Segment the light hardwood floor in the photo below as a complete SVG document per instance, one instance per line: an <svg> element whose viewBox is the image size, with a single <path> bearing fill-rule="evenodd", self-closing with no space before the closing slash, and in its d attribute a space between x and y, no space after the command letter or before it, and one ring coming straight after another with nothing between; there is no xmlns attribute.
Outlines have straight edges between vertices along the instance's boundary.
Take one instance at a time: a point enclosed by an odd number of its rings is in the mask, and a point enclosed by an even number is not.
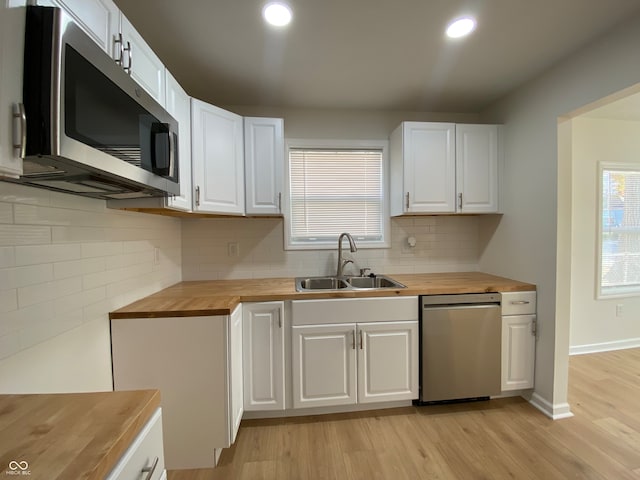
<svg viewBox="0 0 640 480"><path fill-rule="evenodd" d="M520 397L446 406L414 407L382 411L297 418L243 421L235 445L223 452L218 468L210 470L169 471L169 480L318 480L519 479L640 479L640 349L626 350L571 357L569 399L574 417L556 421L550 420Z"/></svg>

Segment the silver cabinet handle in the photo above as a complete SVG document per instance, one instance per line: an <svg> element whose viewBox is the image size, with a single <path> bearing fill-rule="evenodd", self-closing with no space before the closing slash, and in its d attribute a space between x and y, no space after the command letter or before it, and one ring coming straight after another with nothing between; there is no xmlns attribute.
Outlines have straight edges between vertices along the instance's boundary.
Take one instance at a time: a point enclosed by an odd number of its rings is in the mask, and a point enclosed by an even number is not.
<svg viewBox="0 0 640 480"><path fill-rule="evenodd" d="M144 480L151 480L152 477L155 470L156 469L159 462L159 457L155 457L155 459L151 467L146 467L141 470L142 473L147 473L147 474Z"/></svg>
<svg viewBox="0 0 640 480"><path fill-rule="evenodd" d="M532 322L532 332L531 332L534 337L538 336L537 335L537 321L535 318Z"/></svg>
<svg viewBox="0 0 640 480"><path fill-rule="evenodd" d="M129 63L128 61L128 66L124 66L124 61L123 64L123 68L130 76L132 72L132 49L131 44L128 40L127 43L127 47L123 48L123 52L127 52L128 53L128 57Z"/></svg>
<svg viewBox="0 0 640 480"><path fill-rule="evenodd" d="M195 200L196 206L199 206L200 204L200 187L198 186L196 186L195 191Z"/></svg>
<svg viewBox="0 0 640 480"><path fill-rule="evenodd" d="M279 328L282 328L282 317L280 313L278 316L278 322Z"/></svg>
<svg viewBox="0 0 640 480"><path fill-rule="evenodd" d="M464 194L460 193L458 195L459 204L459 208L462 209L463 205L463 195Z"/></svg>
<svg viewBox="0 0 640 480"><path fill-rule="evenodd" d="M531 302L527 301L522 300L520 301L511 301L510 303L513 305L526 305L530 303Z"/></svg>
<svg viewBox="0 0 640 480"><path fill-rule="evenodd" d="M364 349L363 348L363 335L362 330L359 330L360 350Z"/></svg>
<svg viewBox="0 0 640 480"><path fill-rule="evenodd" d="M356 348L356 342L355 335L355 331L352 331L352 349L355 350Z"/></svg>
<svg viewBox="0 0 640 480"><path fill-rule="evenodd" d="M406 194L406 210L408 211L410 207L410 194L408 191Z"/></svg>
<svg viewBox="0 0 640 480"><path fill-rule="evenodd" d="M114 39L114 45L119 46L118 50L119 56L115 60L116 64L120 66L123 66L124 51L124 45L122 33L118 33L118 34Z"/></svg>
<svg viewBox="0 0 640 480"><path fill-rule="evenodd" d="M278 209L281 214L282 212L282 192L279 192L278 195Z"/></svg>
<svg viewBox="0 0 640 480"><path fill-rule="evenodd" d="M13 105L13 112L14 126L13 124L14 133L13 148L19 151L19 156L23 159L26 155L26 137L27 133L26 124L26 114L24 106L21 102Z"/></svg>

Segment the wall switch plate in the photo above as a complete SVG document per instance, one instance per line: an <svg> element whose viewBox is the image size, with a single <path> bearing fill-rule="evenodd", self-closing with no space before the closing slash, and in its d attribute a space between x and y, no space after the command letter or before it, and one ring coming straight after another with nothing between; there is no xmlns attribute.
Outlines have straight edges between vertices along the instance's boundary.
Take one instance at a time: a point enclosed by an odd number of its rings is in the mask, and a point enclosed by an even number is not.
<svg viewBox="0 0 640 480"><path fill-rule="evenodd" d="M623 304L617 304L616 307L616 315L617 317L621 317L623 314Z"/></svg>
<svg viewBox="0 0 640 480"><path fill-rule="evenodd" d="M231 257L238 257L239 255L239 242L229 242L228 245L228 256Z"/></svg>
<svg viewBox="0 0 640 480"><path fill-rule="evenodd" d="M158 247L154 247L154 263L155 265L159 265L160 263L161 253L160 255L160 250Z"/></svg>

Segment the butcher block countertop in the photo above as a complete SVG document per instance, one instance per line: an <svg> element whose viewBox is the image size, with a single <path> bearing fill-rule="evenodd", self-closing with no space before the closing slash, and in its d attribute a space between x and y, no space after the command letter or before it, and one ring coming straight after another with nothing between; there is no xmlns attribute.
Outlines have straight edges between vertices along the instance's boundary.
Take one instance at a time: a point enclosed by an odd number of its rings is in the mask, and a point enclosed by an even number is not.
<svg viewBox="0 0 640 480"><path fill-rule="evenodd" d="M160 394L158 390L57 394L30 394L0 395L0 477L55 480L103 479L113 468L142 428L160 405Z"/></svg>
<svg viewBox="0 0 640 480"><path fill-rule="evenodd" d="M394 274L389 276L408 287L401 289L331 291L295 292L294 278L278 278L200 281L188 281L179 283L110 313L110 319L171 317L192 316L229 315L240 302L247 302L333 298L354 298L440 294L529 291L537 289L534 285L480 272L465 272L461 273Z"/></svg>

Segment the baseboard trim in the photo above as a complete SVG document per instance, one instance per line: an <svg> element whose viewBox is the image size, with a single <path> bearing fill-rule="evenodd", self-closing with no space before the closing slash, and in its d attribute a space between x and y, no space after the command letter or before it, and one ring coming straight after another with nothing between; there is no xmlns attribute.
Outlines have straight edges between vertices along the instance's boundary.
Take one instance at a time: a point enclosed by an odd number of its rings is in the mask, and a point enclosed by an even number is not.
<svg viewBox="0 0 640 480"><path fill-rule="evenodd" d="M534 392L529 401L533 406L549 417L555 420L572 417L573 415L570 410L570 406L568 403L554 404L551 403Z"/></svg>
<svg viewBox="0 0 640 480"><path fill-rule="evenodd" d="M569 352L570 355L576 355L602 352L627 349L640 347L640 338L635 338L633 339L628 339L616 341L593 344L571 346Z"/></svg>

